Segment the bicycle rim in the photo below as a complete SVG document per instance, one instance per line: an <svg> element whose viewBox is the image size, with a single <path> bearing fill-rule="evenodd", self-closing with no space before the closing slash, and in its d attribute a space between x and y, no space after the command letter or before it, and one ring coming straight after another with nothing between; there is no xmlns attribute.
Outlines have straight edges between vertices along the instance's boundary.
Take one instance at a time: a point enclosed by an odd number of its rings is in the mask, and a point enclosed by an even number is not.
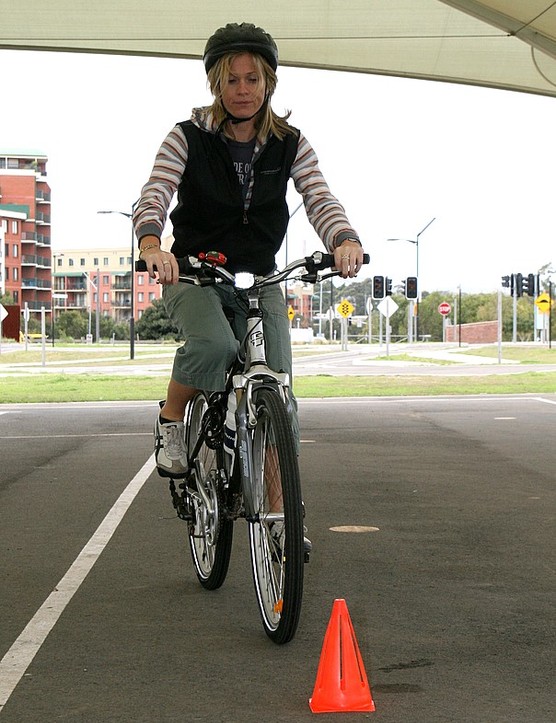
<svg viewBox="0 0 556 723"><path fill-rule="evenodd" d="M193 515L193 519L189 526L189 545L196 573L201 585L207 589L218 589L223 583L227 574L232 546L233 522L225 517L225 501L218 450L212 449L203 442L195 458L189 460L195 467L193 484L189 483L189 502ZM202 432L202 421L209 404L205 394L199 393L191 402L188 409L186 429L186 442L189 455L194 448Z"/></svg>
<svg viewBox="0 0 556 723"><path fill-rule="evenodd" d="M258 420L253 433L253 483L258 501L257 520L249 523L250 554L257 600L265 631L272 640L279 644L287 643L293 638L298 625L302 601L304 562L303 539L303 517L297 456L290 422L285 406L276 392L268 389L260 389L255 396Z"/></svg>

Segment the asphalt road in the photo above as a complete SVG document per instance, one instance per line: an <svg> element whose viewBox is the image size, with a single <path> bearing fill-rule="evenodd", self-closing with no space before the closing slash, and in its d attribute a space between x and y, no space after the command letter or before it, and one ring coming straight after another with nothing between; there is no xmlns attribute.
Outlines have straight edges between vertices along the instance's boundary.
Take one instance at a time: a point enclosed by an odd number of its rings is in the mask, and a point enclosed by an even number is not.
<svg viewBox="0 0 556 723"><path fill-rule="evenodd" d="M389 723L548 723L554 720L554 513L556 470L556 394L542 396L328 400L301 400L302 471L309 532L316 549L306 571L304 605L297 637L287 646L277 647L266 638L260 625L248 564L245 524L238 522L231 570L222 590L207 593L197 584L185 544L185 525L175 518L163 481L150 470L152 403L0 406L0 706L0 723L98 722L303 722L315 718L309 707L324 636L335 598L346 600L377 708L374 713L319 714L322 722L374 720ZM357 533L332 528L367 528Z"/></svg>

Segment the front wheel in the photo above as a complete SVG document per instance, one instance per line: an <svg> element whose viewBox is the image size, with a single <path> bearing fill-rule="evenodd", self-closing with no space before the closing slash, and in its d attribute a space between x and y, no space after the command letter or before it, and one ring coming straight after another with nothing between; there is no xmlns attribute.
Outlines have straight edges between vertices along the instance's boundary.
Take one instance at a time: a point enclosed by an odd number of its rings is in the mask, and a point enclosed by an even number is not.
<svg viewBox="0 0 556 723"><path fill-rule="evenodd" d="M254 498L258 500L256 513L249 525L250 551L257 600L265 631L274 642L281 644L289 642L295 634L299 620L302 600L304 563L303 534L303 515L299 471L295 443L289 418L284 403L275 391L263 388L257 391L255 397L257 420L253 433L253 474Z"/></svg>
<svg viewBox="0 0 556 723"><path fill-rule="evenodd" d="M193 471L187 482L189 502L192 515L192 521L189 526L189 544L198 580L204 588L211 590L219 588L223 583L227 575L232 547L233 521L226 517L222 456L222 450L211 441L217 420L211 419L211 412L206 394L198 393L189 405L186 426L186 443L189 461L193 466Z"/></svg>

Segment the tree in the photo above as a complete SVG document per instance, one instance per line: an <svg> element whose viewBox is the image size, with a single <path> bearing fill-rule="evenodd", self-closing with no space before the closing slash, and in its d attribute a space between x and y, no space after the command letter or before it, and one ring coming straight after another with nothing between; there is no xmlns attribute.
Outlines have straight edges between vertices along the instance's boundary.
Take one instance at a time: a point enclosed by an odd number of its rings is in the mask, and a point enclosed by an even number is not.
<svg viewBox="0 0 556 723"><path fill-rule="evenodd" d="M5 294L0 294L0 303L4 305L14 305L15 303L13 298L11 294L7 293L3 293Z"/></svg>
<svg viewBox="0 0 556 723"><path fill-rule="evenodd" d="M85 311L69 310L60 313L56 318L55 326L56 336L59 338L80 339L86 336L88 329L88 316Z"/></svg>
<svg viewBox="0 0 556 723"><path fill-rule="evenodd" d="M145 311L141 317L135 325L135 330L139 338L148 339L179 339L179 333L177 328L173 325L168 316L163 301L157 298Z"/></svg>

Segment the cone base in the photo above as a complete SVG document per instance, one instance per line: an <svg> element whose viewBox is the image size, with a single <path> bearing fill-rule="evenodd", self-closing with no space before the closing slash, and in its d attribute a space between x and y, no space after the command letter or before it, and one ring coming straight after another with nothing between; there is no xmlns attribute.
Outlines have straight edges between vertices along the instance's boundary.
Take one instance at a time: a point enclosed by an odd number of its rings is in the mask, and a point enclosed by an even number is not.
<svg viewBox="0 0 556 723"><path fill-rule="evenodd" d="M345 706L337 705L322 706L317 704L313 705L312 698L309 701L309 707L313 713L323 713L346 712L371 712L375 711L375 707L372 701L360 705L346 704Z"/></svg>

